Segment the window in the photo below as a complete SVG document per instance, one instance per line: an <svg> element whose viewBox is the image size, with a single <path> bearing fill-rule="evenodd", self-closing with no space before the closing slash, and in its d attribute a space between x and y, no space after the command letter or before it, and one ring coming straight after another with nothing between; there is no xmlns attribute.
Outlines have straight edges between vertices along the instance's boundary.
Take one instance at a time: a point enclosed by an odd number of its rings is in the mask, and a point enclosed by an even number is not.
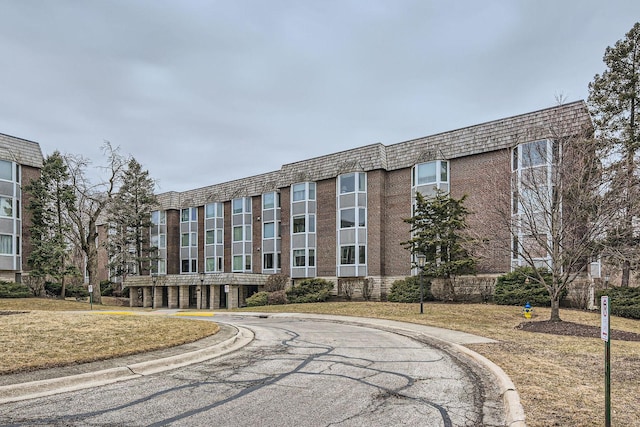
<svg viewBox="0 0 640 427"><path fill-rule="evenodd" d="M181 272L184 273L189 273L190 271L189 272L190 263L188 259L186 259L181 261Z"/></svg>
<svg viewBox="0 0 640 427"><path fill-rule="evenodd" d="M293 191L292 189L293 195L292 200L294 201L298 201L305 200L306 198L306 184L304 183L300 183L302 184L297 184L293 185Z"/></svg>
<svg viewBox="0 0 640 427"><path fill-rule="evenodd" d="M417 185L420 185L434 183L436 182L436 162L423 163L425 164L418 165L417 170Z"/></svg>
<svg viewBox="0 0 640 427"><path fill-rule="evenodd" d="M151 214L151 221L153 225L158 225L159 223L159 211L152 211Z"/></svg>
<svg viewBox="0 0 640 427"><path fill-rule="evenodd" d="M339 182L340 194L351 193L356 191L362 192L366 191L366 175L363 173L351 173L349 174L341 175L339 178Z"/></svg>
<svg viewBox="0 0 640 427"><path fill-rule="evenodd" d="M190 246L190 233L182 233L181 236L181 247L186 247Z"/></svg>
<svg viewBox="0 0 640 427"><path fill-rule="evenodd" d="M9 255L13 255L13 246L12 248L13 241L13 237L10 235L0 235L0 254Z"/></svg>
<svg viewBox="0 0 640 427"><path fill-rule="evenodd" d="M0 179L5 180L11 181L13 177L12 176L12 171L13 169L12 162L7 161L3 160L0 160Z"/></svg>
<svg viewBox="0 0 640 427"><path fill-rule="evenodd" d="M191 240L191 246L195 247L196 245L197 247L197 233L193 232L191 234L190 232Z"/></svg>
<svg viewBox="0 0 640 427"><path fill-rule="evenodd" d="M264 254L263 255L263 268L266 269L274 269L274 254L272 253L266 253Z"/></svg>
<svg viewBox="0 0 640 427"><path fill-rule="evenodd" d="M448 183L449 179L448 168L448 161L432 161L416 165L413 170L412 181L412 185L415 186L443 183Z"/></svg>
<svg viewBox="0 0 640 427"><path fill-rule="evenodd" d="M341 247L341 259L340 263L343 265L354 265L355 263L355 246L345 246Z"/></svg>
<svg viewBox="0 0 640 427"><path fill-rule="evenodd" d="M275 208L275 199L276 193L272 192L273 193L267 193L263 194L262 199L263 197L263 209L271 209Z"/></svg>
<svg viewBox="0 0 640 427"><path fill-rule="evenodd" d="M362 265L366 264L366 247L362 245L360 247L359 245L358 263Z"/></svg>
<svg viewBox="0 0 640 427"><path fill-rule="evenodd" d="M181 222L188 222L190 217L190 209L186 208L188 209L182 209L181 212Z"/></svg>
<svg viewBox="0 0 640 427"><path fill-rule="evenodd" d="M293 233L304 233L306 228L305 226L306 224L306 220L305 216L299 216L293 218Z"/></svg>
<svg viewBox="0 0 640 427"><path fill-rule="evenodd" d="M158 247L159 243L159 236L155 235L152 235L150 238L150 246L153 247Z"/></svg>
<svg viewBox="0 0 640 427"><path fill-rule="evenodd" d="M237 255L233 256L233 270L236 271L242 271L243 261L243 256L241 255Z"/></svg>
<svg viewBox="0 0 640 427"><path fill-rule="evenodd" d="M524 144L519 147L521 151L520 154L521 159L520 159L522 167L530 167L542 165L546 163L547 155L547 140L542 140Z"/></svg>
<svg viewBox="0 0 640 427"><path fill-rule="evenodd" d="M21 244L20 243L20 236L16 236L15 241L15 251L16 255L20 255Z"/></svg>
<svg viewBox="0 0 640 427"><path fill-rule="evenodd" d="M13 200L12 198L4 197L0 197L0 216L7 217L13 217Z"/></svg>
<svg viewBox="0 0 640 427"><path fill-rule="evenodd" d="M292 186L292 201L296 202L297 201L311 200L315 200L316 196L316 188L315 183L299 183Z"/></svg>
<svg viewBox="0 0 640 427"><path fill-rule="evenodd" d="M165 225L166 223L166 211L160 211L159 220L159 224L161 225Z"/></svg>
<svg viewBox="0 0 640 427"><path fill-rule="evenodd" d="M251 255L245 255L245 270L251 270L252 266L252 260Z"/></svg>
<svg viewBox="0 0 640 427"><path fill-rule="evenodd" d="M243 241L243 226L237 226L233 228L233 240L234 242Z"/></svg>
<svg viewBox="0 0 640 427"><path fill-rule="evenodd" d="M270 238L274 238L275 234L275 223L273 222L268 222L263 224L263 238L266 239Z"/></svg>
<svg viewBox="0 0 640 427"><path fill-rule="evenodd" d="M351 208L347 209L340 210L340 228L351 228L356 226L356 217L355 219L356 212L356 208ZM358 208L358 223L357 223L359 227L365 227L366 223L366 210L363 208Z"/></svg>
<svg viewBox="0 0 640 427"><path fill-rule="evenodd" d="M222 244L223 242L223 231L222 229L218 229L216 232L216 243L218 244Z"/></svg>
<svg viewBox="0 0 640 427"><path fill-rule="evenodd" d="M205 268L207 272L213 272L217 270L215 270L216 264L216 259L212 257L210 257L205 259Z"/></svg>
<svg viewBox="0 0 640 427"><path fill-rule="evenodd" d="M166 274L166 260L162 259L158 260L158 266L157 270L158 274Z"/></svg>
<svg viewBox="0 0 640 427"><path fill-rule="evenodd" d="M309 252L308 265L311 267L315 266L315 249L309 249Z"/></svg>
<svg viewBox="0 0 640 427"><path fill-rule="evenodd" d="M233 213L234 214L238 214L243 212L243 199L235 199L232 201Z"/></svg>
<svg viewBox="0 0 640 427"><path fill-rule="evenodd" d="M160 234L158 237L158 248L164 249L165 247L166 249L166 234Z"/></svg>
<svg viewBox="0 0 640 427"><path fill-rule="evenodd" d="M205 234L205 244L209 245L215 243L215 230L207 230Z"/></svg>
<svg viewBox="0 0 640 427"><path fill-rule="evenodd" d="M209 218L222 217L222 205L218 203L211 203L206 205L205 206L205 218Z"/></svg>
<svg viewBox="0 0 640 427"><path fill-rule="evenodd" d="M305 250L303 249L296 249L298 250L293 250L293 266L296 267L302 267L306 266L306 257Z"/></svg>

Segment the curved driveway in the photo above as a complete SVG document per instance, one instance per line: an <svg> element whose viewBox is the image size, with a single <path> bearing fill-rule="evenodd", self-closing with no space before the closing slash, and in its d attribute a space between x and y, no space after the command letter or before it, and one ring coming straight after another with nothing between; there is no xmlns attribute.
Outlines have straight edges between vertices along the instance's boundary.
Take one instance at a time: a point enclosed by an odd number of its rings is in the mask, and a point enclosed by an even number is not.
<svg viewBox="0 0 640 427"><path fill-rule="evenodd" d="M478 426L505 425L502 397L494 382L476 365L418 337L411 338L392 332L357 325L307 319L274 317L266 318L218 315L214 320L244 326L254 331L255 339L249 345L231 354L182 368L91 389L2 405L1 425L130 426L346 426L386 426L409 425L436 426Z"/></svg>

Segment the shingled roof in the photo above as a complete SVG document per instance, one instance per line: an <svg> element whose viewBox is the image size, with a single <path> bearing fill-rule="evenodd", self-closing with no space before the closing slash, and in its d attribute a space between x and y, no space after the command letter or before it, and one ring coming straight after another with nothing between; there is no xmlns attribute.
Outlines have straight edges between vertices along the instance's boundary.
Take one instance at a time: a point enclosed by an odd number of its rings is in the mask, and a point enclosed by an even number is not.
<svg viewBox="0 0 640 427"><path fill-rule="evenodd" d="M255 196L300 182L315 181L332 178L344 173L382 169L389 171L411 167L418 163L436 159L448 160L513 147L520 143L537 139L589 134L593 131L591 120L584 100L567 104L420 138L386 146L378 143L284 165L277 171L178 193L172 192L158 195L159 203L164 209L175 209L200 206L212 202L221 202L240 197Z"/></svg>
<svg viewBox="0 0 640 427"><path fill-rule="evenodd" d="M3 134L0 133L0 159L12 161L22 165L38 168L42 167L44 159L41 149L38 143L31 141Z"/></svg>

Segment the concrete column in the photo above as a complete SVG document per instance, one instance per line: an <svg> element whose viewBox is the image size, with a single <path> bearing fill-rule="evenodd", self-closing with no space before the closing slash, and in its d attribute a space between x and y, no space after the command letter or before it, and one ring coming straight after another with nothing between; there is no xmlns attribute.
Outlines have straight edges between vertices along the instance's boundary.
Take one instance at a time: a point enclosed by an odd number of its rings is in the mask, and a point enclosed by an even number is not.
<svg viewBox="0 0 640 427"><path fill-rule="evenodd" d="M205 288L199 285L197 286L196 287L196 308L199 309L203 308L205 305L203 299L204 295L203 294L203 289Z"/></svg>
<svg viewBox="0 0 640 427"><path fill-rule="evenodd" d="M143 307L151 307L152 305L152 288L148 286L142 287L143 291Z"/></svg>
<svg viewBox="0 0 640 427"><path fill-rule="evenodd" d="M229 285L229 292L227 296L228 308L238 308L239 306L239 300L238 296L239 292L239 286L237 285Z"/></svg>
<svg viewBox="0 0 640 427"><path fill-rule="evenodd" d="M153 305L153 308L158 308L162 307L163 297L166 288L163 286L156 286L155 289L155 293Z"/></svg>
<svg viewBox="0 0 640 427"><path fill-rule="evenodd" d="M178 308L179 304L178 303L178 287L174 286L169 286L167 287L168 297L168 308L173 309Z"/></svg>
<svg viewBox="0 0 640 427"><path fill-rule="evenodd" d="M220 296L220 292L221 286L217 285L211 285L210 288L211 288L210 297L210 307L212 310L219 309Z"/></svg>
<svg viewBox="0 0 640 427"><path fill-rule="evenodd" d="M130 302L130 307L139 307L140 303L138 293L138 287L130 287L130 292L129 296Z"/></svg>
<svg viewBox="0 0 640 427"><path fill-rule="evenodd" d="M189 308L189 286L187 285L182 285L184 286L179 286L179 307L180 309L184 309Z"/></svg>

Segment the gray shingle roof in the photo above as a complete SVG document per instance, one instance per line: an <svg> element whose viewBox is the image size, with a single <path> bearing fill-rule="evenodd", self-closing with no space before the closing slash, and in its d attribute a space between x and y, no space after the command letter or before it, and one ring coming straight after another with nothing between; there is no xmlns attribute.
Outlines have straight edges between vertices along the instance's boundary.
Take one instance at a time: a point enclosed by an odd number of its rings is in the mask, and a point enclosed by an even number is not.
<svg viewBox="0 0 640 427"><path fill-rule="evenodd" d="M513 147L520 143L545 138L585 134L593 131L591 120L584 100L563 105L411 140L386 146L379 143L283 165L280 170L264 174L178 193L174 192L160 194L158 198L163 209L175 209L200 206L210 202L224 202L238 197L255 196L300 182L315 181L332 178L343 173L381 169L389 171L411 167L417 163L437 159L448 160Z"/></svg>
<svg viewBox="0 0 640 427"><path fill-rule="evenodd" d="M35 142L3 134L0 133L0 159L13 161L20 164L37 168L41 168L44 160L42 152L39 144Z"/></svg>

